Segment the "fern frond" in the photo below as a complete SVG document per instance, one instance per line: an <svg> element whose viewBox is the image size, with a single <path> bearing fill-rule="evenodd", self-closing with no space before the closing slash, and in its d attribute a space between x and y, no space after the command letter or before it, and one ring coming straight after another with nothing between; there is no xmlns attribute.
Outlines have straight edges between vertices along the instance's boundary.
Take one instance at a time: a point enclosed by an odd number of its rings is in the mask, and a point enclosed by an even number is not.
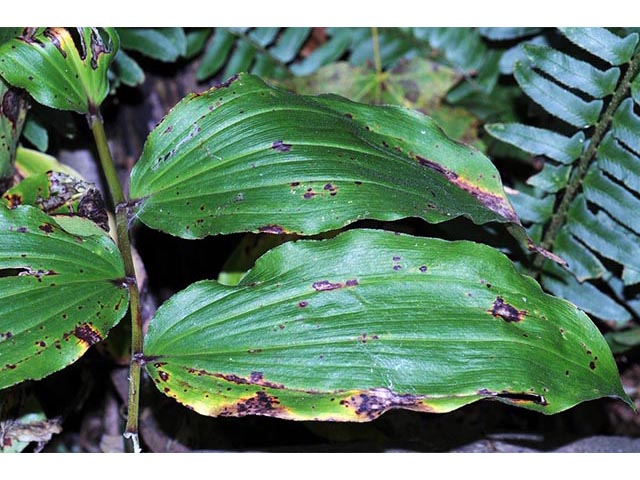
<svg viewBox="0 0 640 480"><path fill-rule="evenodd" d="M564 297L601 319L616 322L619 327L639 314L634 307L640 300L635 284L640 283L640 222L636 212L640 210L640 118L634 111L640 102L640 55L637 32L621 37L604 28L567 28L559 30L568 42L559 50L537 42L520 46L528 60L516 62L513 68L514 77L524 93L553 117L562 121L547 129L514 123L489 125L486 130L496 138L534 155L542 155L547 158L544 170L526 182L533 187L533 195L515 195L515 208L527 212L532 231L543 233L541 246L561 256L569 263L568 272L537 257L534 263L543 284L550 292ZM546 212L550 201L554 207L551 215L530 212Z"/></svg>

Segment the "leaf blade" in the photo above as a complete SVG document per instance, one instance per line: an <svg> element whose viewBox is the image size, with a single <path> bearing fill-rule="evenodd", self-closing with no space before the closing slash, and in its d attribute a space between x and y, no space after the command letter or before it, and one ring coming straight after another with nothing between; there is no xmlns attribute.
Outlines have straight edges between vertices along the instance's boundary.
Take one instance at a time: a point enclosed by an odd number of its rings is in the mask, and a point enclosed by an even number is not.
<svg viewBox="0 0 640 480"><path fill-rule="evenodd" d="M33 207L21 206L12 210L0 205L0 333L0 389L28 379L40 379L74 362L93 344L101 340L126 312L128 301L126 286L123 282L124 268L116 247L107 235L81 236L66 232L50 217ZM79 222L92 222L78 218Z"/></svg>
<svg viewBox="0 0 640 480"><path fill-rule="evenodd" d="M353 230L327 241L304 241L285 244L264 255L236 287L227 287L208 281L196 283L161 307L152 322L145 343L146 367L161 391L203 414L237 416L259 414L299 420L369 421L390 408L445 412L483 398L492 398L551 414L573 406L578 399L594 398L602 394L624 396L613 361L602 337L586 316L569 304L543 294L532 280L517 274L508 260L494 250L471 242L446 242L377 231ZM579 343L588 344L589 355Z"/></svg>
<svg viewBox="0 0 640 480"><path fill-rule="evenodd" d="M299 232L307 235L341 227L359 218L395 219L414 215L436 223L463 214L479 224L488 221L519 222L503 190L495 167L479 152L449 140L431 119L401 108L360 105L335 96L305 97L270 88L254 76L243 75L201 95L191 95L178 104L150 136L142 157L132 172L131 197L138 200L138 216L146 224L185 238L200 238L209 234L243 231L260 231L272 233Z"/></svg>

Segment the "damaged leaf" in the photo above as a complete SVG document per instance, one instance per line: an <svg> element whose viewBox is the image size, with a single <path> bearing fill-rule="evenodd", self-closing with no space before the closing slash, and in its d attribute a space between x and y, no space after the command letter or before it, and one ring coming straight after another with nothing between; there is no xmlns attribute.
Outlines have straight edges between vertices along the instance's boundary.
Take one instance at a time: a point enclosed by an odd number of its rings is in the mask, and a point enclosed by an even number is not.
<svg viewBox="0 0 640 480"><path fill-rule="evenodd" d="M313 97L300 96L269 87L256 77L242 74L204 93L188 95L163 120L149 136L142 155L131 174L131 197L136 203L138 219L149 226L185 238L199 238L215 234L248 231L252 232L313 234L342 227L359 219L393 220L418 216L429 222L441 222L463 215L480 224L493 221L519 224L519 220L505 194L497 171L488 158L477 150L450 140L430 118L400 107L379 107L360 104L332 95Z"/></svg>
<svg viewBox="0 0 640 480"><path fill-rule="evenodd" d="M70 30L58 27L28 27L23 29L18 37L0 45L0 74L10 85L26 89L36 101L50 107L78 112L82 114L95 113L109 91L107 72L110 64L118 49L119 39L114 28L93 28L85 27L77 29L77 44Z"/></svg>
<svg viewBox="0 0 640 480"><path fill-rule="evenodd" d="M495 249L469 242L451 242L371 230L351 230L330 240L289 242L264 254L236 286L225 286L213 281L200 281L174 296L156 312L145 340L145 366L159 390L201 414L215 416L263 415L296 420L369 421L393 407L428 412L446 412L481 399L495 400L550 414L567 409L580 402L610 395L629 401L621 386L615 363L604 339L585 314L566 301L546 295L532 279L518 274L510 261Z"/></svg>
<svg viewBox="0 0 640 480"><path fill-rule="evenodd" d="M73 233L66 231L51 217L36 208L24 205L11 209L0 204L0 389L30 379L40 379L76 361L89 347L105 338L108 332L125 314L128 304L128 295L122 260L116 246L106 234L81 235L80 223L91 225L94 232L98 229L88 220L76 217Z"/></svg>
<svg viewBox="0 0 640 480"><path fill-rule="evenodd" d="M27 113L27 102L24 93L14 88L9 88L4 81L0 78L0 194L4 192L11 185L14 172L14 165L18 140L22 132Z"/></svg>
<svg viewBox="0 0 640 480"><path fill-rule="evenodd" d="M0 453L20 453L32 442L38 442L35 448L36 452L41 450L47 442L51 440L52 436L62 431L60 418L47 419L46 415L34 395L27 393L20 385L11 389L7 389L0 393Z"/></svg>
<svg viewBox="0 0 640 480"><path fill-rule="evenodd" d="M51 215L75 215L89 219L108 232L109 228L108 216L102 195L95 185L65 173L52 171L46 173L31 175L5 193L0 199L10 208L14 208L20 205L28 205L35 206Z"/></svg>

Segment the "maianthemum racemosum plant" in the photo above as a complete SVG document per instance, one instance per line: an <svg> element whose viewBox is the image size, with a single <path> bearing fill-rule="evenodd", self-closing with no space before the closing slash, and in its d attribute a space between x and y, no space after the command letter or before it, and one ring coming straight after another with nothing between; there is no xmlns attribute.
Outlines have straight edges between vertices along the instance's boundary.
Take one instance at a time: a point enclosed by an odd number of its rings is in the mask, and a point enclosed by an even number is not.
<svg viewBox="0 0 640 480"><path fill-rule="evenodd" d="M160 391L201 414L216 416L264 415L293 420L368 421L393 408L444 413L481 399L492 399L552 415L584 401L612 395L632 404L622 388L614 359L600 332L585 314L567 301L545 294L532 278L519 274L506 256L485 244L413 236L375 229L338 230L360 219L391 220L413 217L437 224L463 215L477 224L501 222L528 251L563 261L534 245L507 198L494 165L478 150L450 140L430 118L406 108L362 105L334 95L301 96L271 87L254 75L240 74L205 92L186 96L151 132L131 176L129 197L125 196L116 175L99 109L109 90L108 71L120 44L116 29L19 28L0 47L0 74L2 78L3 203L0 207L0 389L44 377L73 363L128 314L131 321L131 356L127 435L139 451L137 428L141 369L145 369ZM176 294L157 310L143 339L140 301L128 230L133 217L152 228L187 239L238 232L309 235L331 232L323 239L288 242L263 254L249 271L226 284L203 280ZM14 183L16 148L24 120L27 94L42 105L86 115L115 210L115 243L109 235L108 219L96 190L67 172L43 168Z"/></svg>

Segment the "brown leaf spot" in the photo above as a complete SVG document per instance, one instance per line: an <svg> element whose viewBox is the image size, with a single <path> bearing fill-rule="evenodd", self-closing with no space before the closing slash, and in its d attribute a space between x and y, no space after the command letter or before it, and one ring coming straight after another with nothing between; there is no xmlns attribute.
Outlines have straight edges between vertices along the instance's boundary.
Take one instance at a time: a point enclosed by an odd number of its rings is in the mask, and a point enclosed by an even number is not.
<svg viewBox="0 0 640 480"><path fill-rule="evenodd" d="M518 310L510 304L506 303L502 297L498 296L494 302L492 308L487 312L496 317L500 317L507 322L517 322L521 321L528 312L525 310Z"/></svg>
<svg viewBox="0 0 640 480"><path fill-rule="evenodd" d="M226 88L228 87L239 78L238 74L235 74L225 81L215 86L214 88L218 89L222 88Z"/></svg>
<svg viewBox="0 0 640 480"><path fill-rule="evenodd" d="M22 204L22 196L18 194L7 194L5 197L6 199L9 203L9 208L13 209Z"/></svg>
<svg viewBox="0 0 640 480"><path fill-rule="evenodd" d="M48 223L43 223L45 224L39 225L38 229L44 232L44 233L49 234L53 233L54 229L53 225L52 225Z"/></svg>
<svg viewBox="0 0 640 480"><path fill-rule="evenodd" d="M84 323L74 329L73 335L90 346L99 342L102 340L101 334L92 326L86 323Z"/></svg>
<svg viewBox="0 0 640 480"><path fill-rule="evenodd" d="M64 34L63 29L59 28L46 28L43 33L52 43L65 59L67 57L67 53L64 50L61 45L60 36Z"/></svg>
<svg viewBox="0 0 640 480"><path fill-rule="evenodd" d="M274 141L271 148L277 151L283 152L287 152L291 150L292 145L284 143L283 140L276 140L278 141Z"/></svg>
<svg viewBox="0 0 640 480"><path fill-rule="evenodd" d="M160 370L158 371L158 375L162 381L167 382L170 376L169 375L167 372Z"/></svg>
<svg viewBox="0 0 640 480"><path fill-rule="evenodd" d="M485 389L478 390L478 395L496 399L505 399L509 403L515 404L532 403L547 407L548 404L544 396L532 393L524 392L511 392L504 390L500 392L496 392Z"/></svg>
<svg viewBox="0 0 640 480"><path fill-rule="evenodd" d="M327 280L321 280L323 281L313 282L312 287L317 291L328 291L343 288L345 284L338 282L336 283L332 283Z"/></svg>
<svg viewBox="0 0 640 480"><path fill-rule="evenodd" d="M429 411L430 409L423 401L425 397L421 396L408 394L398 394L386 388L375 388L349 397L341 401L340 404L346 407L354 410L357 416L365 420L374 420L387 411L394 408L402 408L421 411Z"/></svg>
<svg viewBox="0 0 640 480"><path fill-rule="evenodd" d="M258 228L259 233L279 234L283 234L288 233L282 226L275 224L269 224L271 225L266 225Z"/></svg>

